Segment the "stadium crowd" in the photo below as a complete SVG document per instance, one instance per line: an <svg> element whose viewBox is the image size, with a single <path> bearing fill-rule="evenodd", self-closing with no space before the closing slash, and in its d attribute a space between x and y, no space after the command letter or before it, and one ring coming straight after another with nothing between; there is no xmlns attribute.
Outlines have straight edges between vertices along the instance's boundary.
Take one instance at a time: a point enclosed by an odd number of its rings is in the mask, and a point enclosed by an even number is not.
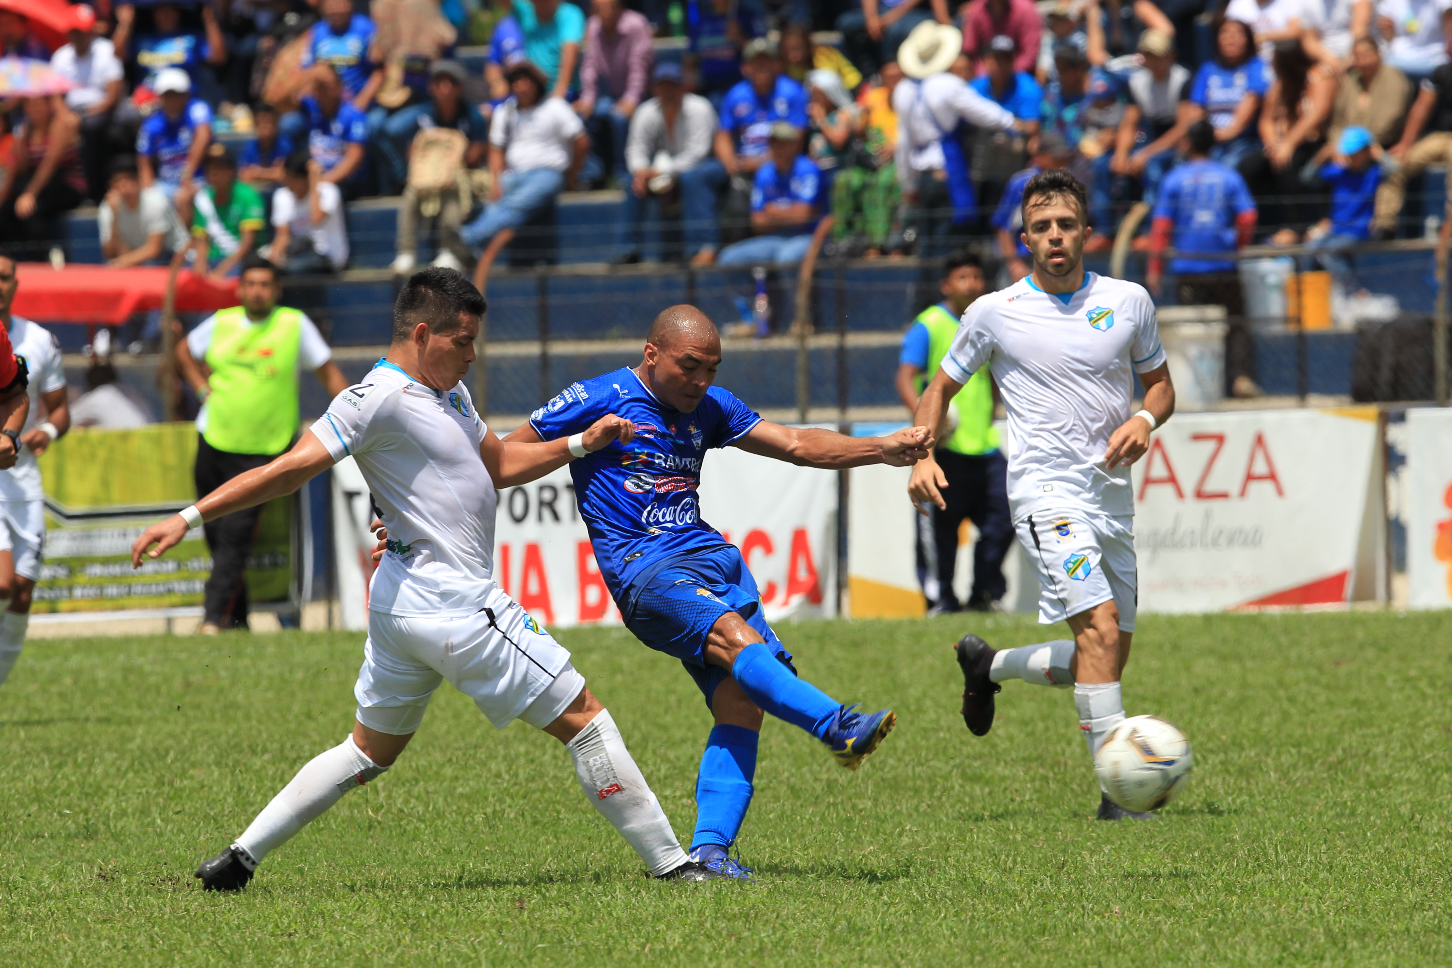
<svg viewBox="0 0 1452 968"><path fill-rule="evenodd" d="M1016 197L1033 171L1066 166L1089 185L1096 247L1109 247L1119 221L1140 201L1150 210L1139 246L1158 253L1172 240L1180 250L1220 252L1252 239L1325 246L1325 267L1350 279L1335 250L1351 241L1396 234L1406 187L1429 166L1452 162L1452 81L1447 10L1442 0L1111 0L824 0L646 0L639 11L618 0L593 0L588 10L561 0L239 0L79 4L65 8L65 44L10 0L0 3L0 53L41 60L73 84L66 94L11 99L0 144L0 240L22 259L45 259L69 210L93 200L106 259L119 266L187 259L211 275L234 273L247 253L259 250L292 273L330 273L348 265L347 201L400 194L395 270L412 269L423 229L438 233L438 265L486 263L523 227L547 219L561 192L615 186L625 191L619 222L622 262L640 261L651 222L673 226L664 257L706 266L797 262L818 234L831 251L854 256L944 255L972 236L994 236L1015 277L1026 271L1017 239ZM1177 274L1220 271L1220 262L1182 263ZM841 48L815 42L814 28L836 29ZM1171 176L1193 167L1214 177Z"/></svg>

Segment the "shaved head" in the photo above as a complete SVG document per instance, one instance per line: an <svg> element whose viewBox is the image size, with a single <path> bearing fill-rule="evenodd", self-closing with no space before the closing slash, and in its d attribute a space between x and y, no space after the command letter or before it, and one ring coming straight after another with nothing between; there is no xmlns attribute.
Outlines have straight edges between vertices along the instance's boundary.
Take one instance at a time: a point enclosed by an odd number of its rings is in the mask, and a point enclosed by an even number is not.
<svg viewBox="0 0 1452 968"><path fill-rule="evenodd" d="M705 313L696 307L686 304L680 304L666 308L655 319L647 336L647 342L662 351L673 348L682 343L700 343L704 344L719 343L719 334L716 327Z"/></svg>

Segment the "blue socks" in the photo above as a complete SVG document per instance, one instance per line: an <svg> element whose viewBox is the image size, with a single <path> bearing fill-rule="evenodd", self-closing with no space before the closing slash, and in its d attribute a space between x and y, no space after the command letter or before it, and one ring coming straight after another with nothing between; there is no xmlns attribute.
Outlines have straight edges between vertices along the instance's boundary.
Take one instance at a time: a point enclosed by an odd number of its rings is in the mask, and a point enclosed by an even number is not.
<svg viewBox="0 0 1452 968"><path fill-rule="evenodd" d="M759 733L744 727L721 724L712 729L701 762L696 791L698 813L691 851L706 845L728 847L735 839L743 822L753 794L752 782L756 765Z"/></svg>
<svg viewBox="0 0 1452 968"><path fill-rule="evenodd" d="M732 676L751 700L765 712L805 730L823 741L840 708L839 704L816 687L800 679L778 659L767 645L759 642L749 645L738 654L731 671Z"/></svg>

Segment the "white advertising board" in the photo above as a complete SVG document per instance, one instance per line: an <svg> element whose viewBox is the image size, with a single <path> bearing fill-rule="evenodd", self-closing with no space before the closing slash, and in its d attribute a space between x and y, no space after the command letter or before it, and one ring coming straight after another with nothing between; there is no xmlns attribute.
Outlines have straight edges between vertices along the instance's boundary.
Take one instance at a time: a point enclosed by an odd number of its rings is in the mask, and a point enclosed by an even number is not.
<svg viewBox="0 0 1452 968"><path fill-rule="evenodd" d="M1407 461L1404 488L1406 507L1408 589L1410 605L1415 608L1452 608L1452 409L1409 409L1406 416L1406 445Z"/></svg>

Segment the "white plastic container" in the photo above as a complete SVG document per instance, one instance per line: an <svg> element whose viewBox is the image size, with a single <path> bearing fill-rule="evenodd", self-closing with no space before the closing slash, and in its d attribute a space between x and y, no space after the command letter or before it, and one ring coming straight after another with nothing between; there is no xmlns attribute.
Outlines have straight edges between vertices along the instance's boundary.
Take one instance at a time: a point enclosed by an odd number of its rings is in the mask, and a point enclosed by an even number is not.
<svg viewBox="0 0 1452 968"><path fill-rule="evenodd" d="M1213 305L1178 306L1157 309L1159 329L1175 390L1177 411L1201 411L1214 409L1224 396L1226 317L1226 307Z"/></svg>
<svg viewBox="0 0 1452 968"><path fill-rule="evenodd" d="M1252 326L1283 325L1288 312L1287 282L1295 271L1294 260L1289 257L1244 260L1239 265L1239 272L1243 286L1246 315Z"/></svg>

